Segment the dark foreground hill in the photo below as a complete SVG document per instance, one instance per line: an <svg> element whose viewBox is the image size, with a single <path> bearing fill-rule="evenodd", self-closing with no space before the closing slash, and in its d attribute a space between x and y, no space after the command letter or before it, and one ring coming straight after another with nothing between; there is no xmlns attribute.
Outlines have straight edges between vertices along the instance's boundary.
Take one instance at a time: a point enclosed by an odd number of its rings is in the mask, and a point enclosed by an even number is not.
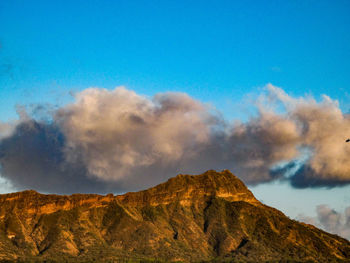
<svg viewBox="0 0 350 263"><path fill-rule="evenodd" d="M201 262L205 261L222 262L350 262L350 242L335 235L330 234L311 226L290 219L280 212L259 202L240 180L228 171L219 172L209 171L201 175L179 175L162 184L144 191L115 196L111 195L104 196L75 194L70 196L46 195L31 191L0 195L0 260L31 262L135 262L162 261Z"/></svg>

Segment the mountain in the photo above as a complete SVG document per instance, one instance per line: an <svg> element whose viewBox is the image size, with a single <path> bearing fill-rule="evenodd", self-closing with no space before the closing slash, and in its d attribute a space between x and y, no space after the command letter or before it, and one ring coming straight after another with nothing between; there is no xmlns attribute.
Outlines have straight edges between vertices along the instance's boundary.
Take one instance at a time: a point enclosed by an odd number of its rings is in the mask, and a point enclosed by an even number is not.
<svg viewBox="0 0 350 263"><path fill-rule="evenodd" d="M142 262L155 261L168 262L172 261L189 262L350 262L350 242L338 236L330 234L312 226L289 219L281 212L259 202L242 182L227 170L220 172L210 170L200 175L178 175L164 183L147 190L116 196L109 194L105 196L92 194L74 194L69 196L45 195L33 191L29 191L0 195L0 260L8 262L14 261L31 262Z"/></svg>

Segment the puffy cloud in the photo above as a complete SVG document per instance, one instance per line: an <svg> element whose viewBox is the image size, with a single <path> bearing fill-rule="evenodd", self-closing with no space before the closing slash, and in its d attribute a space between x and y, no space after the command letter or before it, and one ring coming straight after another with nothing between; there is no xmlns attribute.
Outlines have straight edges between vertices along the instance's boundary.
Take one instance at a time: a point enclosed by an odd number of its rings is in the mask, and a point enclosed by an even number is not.
<svg viewBox="0 0 350 263"><path fill-rule="evenodd" d="M88 89L78 94L75 103L67 106L57 112L56 118L67 140L65 152L70 162L74 162L77 156L82 158L90 174L104 180L116 180L134 174L137 170L156 165L162 165L166 166L185 158L198 158L198 146L209 143L211 134L211 128L216 125L217 119L209 112L208 107L184 94L180 93L170 93L158 94L151 100L141 96L122 87L111 91L96 88Z"/></svg>
<svg viewBox="0 0 350 263"><path fill-rule="evenodd" d="M33 120L28 120L20 123L16 128L12 135L2 140L0 146L1 173L4 178L8 179L15 188L20 189L36 189L44 192L57 193L88 192L104 192L107 190L106 186L95 179L87 178L85 165L79 164L71 165L65 161L63 150L64 142L64 137L57 126L53 124L39 123Z"/></svg>
<svg viewBox="0 0 350 263"><path fill-rule="evenodd" d="M291 120L270 112L260 112L259 116L246 123L242 123L234 126L229 136L229 142L230 148L229 152L232 163L236 164L237 173L244 175L245 182L252 183L258 183L275 179L271 172L271 167L282 161L287 160L292 160L297 157L299 153L297 148L297 144L299 139L299 134L297 125Z"/></svg>
<svg viewBox="0 0 350 263"><path fill-rule="evenodd" d="M219 117L212 113L210 107L182 93L166 93L158 94L151 99L141 96L130 90L121 87L111 91L92 87L77 94L75 102L52 112L50 118L32 118L22 107L18 111L22 119L11 136L0 141L0 163L2 167L2 175L19 188L33 188L41 191L54 192L93 192L134 190L160 182L181 171L202 172L202 167L197 163L209 158L207 153L199 156L212 142L213 130L223 127ZM209 162L205 169L212 167Z"/></svg>
<svg viewBox="0 0 350 263"><path fill-rule="evenodd" d="M293 98L280 88L269 84L256 102L257 114L246 122L225 121L215 109L182 93L161 93L149 98L122 87L111 90L96 88L90 88L77 94L73 103L57 109L51 108L45 113L46 106L37 107L28 114L23 108L17 109L21 117L16 125L0 124L0 133L5 134L0 139L0 163L3 177L7 178L17 188L30 188L51 192L95 192L135 190L153 185L179 173L199 173L209 169L230 169L248 184L256 184L273 180L289 180L294 187L334 186L350 183L350 144L344 143L350 134L350 116L342 113L337 102L326 96L319 102L311 97Z"/></svg>
<svg viewBox="0 0 350 263"><path fill-rule="evenodd" d="M298 98L291 97L280 88L268 84L265 91L257 100L258 115L243 123L235 124L229 134L229 151L232 167L247 183L254 184L276 179L289 180L292 185L299 188L309 187L342 185L350 182L350 144L344 143L350 134L350 116L341 112L338 102L330 99L327 95L322 97L322 101L318 102L310 96Z"/></svg>
<svg viewBox="0 0 350 263"><path fill-rule="evenodd" d="M283 116L292 120L298 126L298 139L295 145L301 149L306 148L310 151L308 160L304 161L301 166L291 178L291 182L293 186L300 187L344 184L350 182L350 145L344 142L350 134L350 116L341 112L338 102L330 99L329 97L324 95L321 102L317 102L312 98L307 99L303 98L295 99L289 96L282 90L269 85L270 94L276 97L279 102L286 108L286 112Z"/></svg>
<svg viewBox="0 0 350 263"><path fill-rule="evenodd" d="M305 217L301 215L298 218L299 220L316 226L322 228L328 232L338 235L350 240L350 207L345 208L343 213L338 212L326 205L320 205L316 207L317 217Z"/></svg>

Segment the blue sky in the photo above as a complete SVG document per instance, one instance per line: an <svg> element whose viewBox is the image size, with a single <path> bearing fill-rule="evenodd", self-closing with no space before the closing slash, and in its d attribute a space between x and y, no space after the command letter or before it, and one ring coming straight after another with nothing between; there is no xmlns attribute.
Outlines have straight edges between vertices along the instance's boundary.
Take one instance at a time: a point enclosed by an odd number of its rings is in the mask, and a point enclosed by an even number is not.
<svg viewBox="0 0 350 263"><path fill-rule="evenodd" d="M324 93L340 101L344 110L350 109L349 99L350 37L349 17L350 3L346 1L192 1L188 3L184 1L0 1L1 43L0 57L6 65L10 65L10 77L2 72L0 82L1 120L13 115L13 104L48 101L64 101L61 96L71 90L80 90L92 86L111 88L122 85L148 96L164 90L183 91L203 101L211 102L230 116L237 114L232 106L241 101L245 95L270 82L283 88L293 95L313 94L317 96ZM6 71L7 66L2 66L2 71Z"/></svg>
<svg viewBox="0 0 350 263"><path fill-rule="evenodd" d="M343 112L350 112L350 1L144 1L30 1L2 0L0 6L0 120L5 121L17 118L15 108L16 104L49 103L61 105L73 100L69 92L77 92L90 87L101 87L109 89L122 85L141 94L151 96L159 92L170 91L184 92L197 99L212 104L222 112L225 118L246 120L247 116L245 102L248 94L257 94L268 82L281 87L289 94L296 96L311 94L318 99L323 93L339 101ZM255 186L254 190L265 202L278 206L293 217L302 212L313 211L316 203L327 203L341 210L349 201L349 187L317 190L295 190L286 185ZM296 210L287 204L291 202L298 204ZM275 197L283 195L278 202Z"/></svg>

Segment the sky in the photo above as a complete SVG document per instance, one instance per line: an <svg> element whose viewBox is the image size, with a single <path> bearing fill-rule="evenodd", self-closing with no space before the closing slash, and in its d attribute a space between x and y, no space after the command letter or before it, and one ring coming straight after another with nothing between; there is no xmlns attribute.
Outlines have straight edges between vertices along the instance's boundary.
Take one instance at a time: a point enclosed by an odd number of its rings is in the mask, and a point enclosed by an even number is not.
<svg viewBox="0 0 350 263"><path fill-rule="evenodd" d="M199 173L211 168L222 170L228 168L247 183L255 195L265 203L280 209L289 216L312 223L349 238L350 216L347 209L350 205L350 145L345 145L345 139L350 136L350 1L97 1L30 1L2 0L0 4L0 155L1 176L0 187L2 193L32 188L42 192L71 193L76 191L105 193L109 191L120 193L130 190L138 190L163 181L179 172ZM323 222L334 219L332 227Z"/></svg>

